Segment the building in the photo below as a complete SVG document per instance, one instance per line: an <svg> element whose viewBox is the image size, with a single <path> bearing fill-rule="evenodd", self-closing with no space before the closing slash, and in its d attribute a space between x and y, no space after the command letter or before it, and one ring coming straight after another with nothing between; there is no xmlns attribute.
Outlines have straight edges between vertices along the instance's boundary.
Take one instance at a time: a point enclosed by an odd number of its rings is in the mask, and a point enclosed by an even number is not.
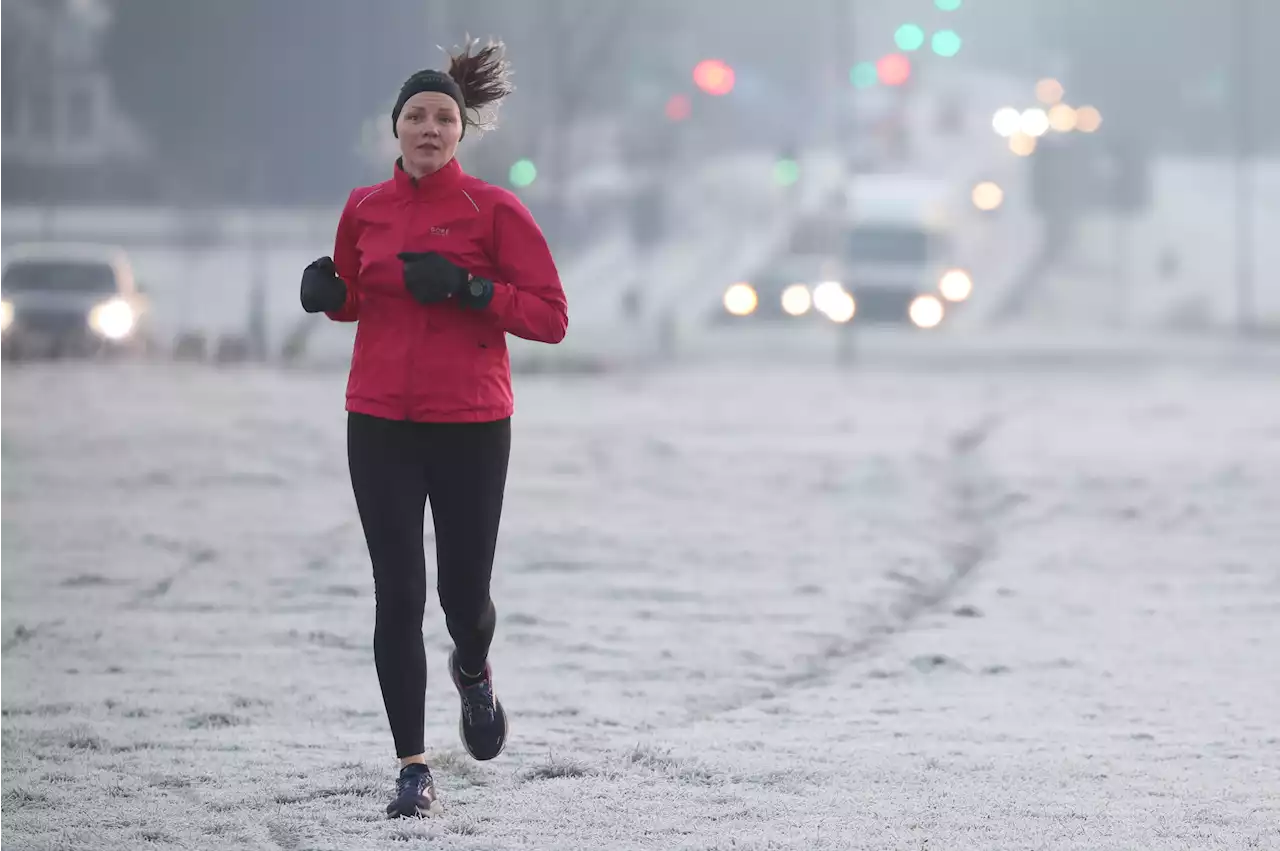
<svg viewBox="0 0 1280 851"><path fill-rule="evenodd" d="M5 0L3 11L3 73L5 84L0 104L3 111L3 174L5 201L56 201L63 198L113 194L113 185L142 167L149 152L143 136L120 108L109 74L102 60L101 43L111 20L111 10L104 0Z"/></svg>

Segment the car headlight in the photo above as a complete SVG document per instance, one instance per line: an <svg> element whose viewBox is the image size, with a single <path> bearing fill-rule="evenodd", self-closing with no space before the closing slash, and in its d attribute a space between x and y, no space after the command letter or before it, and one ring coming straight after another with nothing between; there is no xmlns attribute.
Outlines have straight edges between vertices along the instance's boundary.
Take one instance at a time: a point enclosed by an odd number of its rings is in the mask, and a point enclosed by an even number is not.
<svg viewBox="0 0 1280 851"><path fill-rule="evenodd" d="M825 281L817 285L814 289L812 299L814 308L825 314L829 314L833 307L838 307L843 300L842 296L847 295L841 284L835 281Z"/></svg>
<svg viewBox="0 0 1280 851"><path fill-rule="evenodd" d="M824 313L831 321L842 324L852 320L856 312L856 301L852 295L842 290L838 295L832 297Z"/></svg>
<svg viewBox="0 0 1280 851"><path fill-rule="evenodd" d="M755 311L758 305L758 297L754 288L749 283L735 283L726 290L723 299L724 308L729 314L740 317L749 315Z"/></svg>
<svg viewBox="0 0 1280 851"><path fill-rule="evenodd" d="M909 317L913 324L922 329L931 329L940 324L945 314L945 309L941 300L931 295L922 295L915 298L911 303L909 309Z"/></svg>
<svg viewBox="0 0 1280 851"><path fill-rule="evenodd" d="M939 290L944 299L953 302L961 302L969 298L973 290L973 284L971 276L964 270L956 268L945 272L939 280Z"/></svg>
<svg viewBox="0 0 1280 851"><path fill-rule="evenodd" d="M787 287L781 294L781 308L790 316L801 316L808 312L812 305L812 297L807 287L803 284L796 283Z"/></svg>
<svg viewBox="0 0 1280 851"><path fill-rule="evenodd" d="M838 323L845 323L850 321L856 313L856 302L853 296L837 281L826 281L817 285L813 291L812 300L813 307L832 321Z"/></svg>
<svg viewBox="0 0 1280 851"><path fill-rule="evenodd" d="M0 331L7 331L14 319L14 308L12 303L6 300L0 301Z"/></svg>
<svg viewBox="0 0 1280 851"><path fill-rule="evenodd" d="M117 341L126 338L133 331L135 323L135 317L133 309L127 302L121 299L113 299L93 308L89 316L89 324L97 333L110 340Z"/></svg>

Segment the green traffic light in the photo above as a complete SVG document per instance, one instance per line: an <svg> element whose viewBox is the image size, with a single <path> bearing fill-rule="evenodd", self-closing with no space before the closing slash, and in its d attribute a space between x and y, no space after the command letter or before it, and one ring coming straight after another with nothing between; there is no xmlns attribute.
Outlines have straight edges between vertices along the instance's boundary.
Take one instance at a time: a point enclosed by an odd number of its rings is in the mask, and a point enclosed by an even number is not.
<svg viewBox="0 0 1280 851"><path fill-rule="evenodd" d="M874 86L878 80L878 75L875 64L870 62L860 62L853 66L850 73L851 83L857 88L869 88Z"/></svg>
<svg viewBox="0 0 1280 851"><path fill-rule="evenodd" d="M932 35L931 46L934 53L943 57L953 57L959 52L962 42L960 36L951 30L941 30Z"/></svg>
<svg viewBox="0 0 1280 851"><path fill-rule="evenodd" d="M925 39L925 34L923 29L917 25L908 23L901 26L896 30L894 37L895 43L900 50L907 51L915 51L923 46Z"/></svg>
<svg viewBox="0 0 1280 851"><path fill-rule="evenodd" d="M936 8L942 11L956 11L962 6L962 0L934 0Z"/></svg>
<svg viewBox="0 0 1280 851"><path fill-rule="evenodd" d="M513 164L510 169L509 176L510 183L517 188L522 188L527 187L535 181L537 176L537 170L533 162L527 159L522 159Z"/></svg>
<svg viewBox="0 0 1280 851"><path fill-rule="evenodd" d="M774 179L777 184L781 186L790 186L794 184L798 181L800 174L799 164L795 161L790 159L782 159L775 164L774 171Z"/></svg>

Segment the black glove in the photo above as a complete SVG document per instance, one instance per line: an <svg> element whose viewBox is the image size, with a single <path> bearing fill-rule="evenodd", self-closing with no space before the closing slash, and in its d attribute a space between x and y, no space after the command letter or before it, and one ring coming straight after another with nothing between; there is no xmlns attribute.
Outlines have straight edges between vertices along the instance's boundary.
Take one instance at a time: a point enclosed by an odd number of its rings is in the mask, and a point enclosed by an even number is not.
<svg viewBox="0 0 1280 851"><path fill-rule="evenodd" d="M420 303L427 304L442 302L462 291L468 282L469 274L436 252L403 252L397 255L404 263L404 282L411 295Z"/></svg>
<svg viewBox="0 0 1280 851"><path fill-rule="evenodd" d="M314 261L304 269L301 284L301 301L303 309L308 313L312 313L341 310L347 300L347 286L337 275L333 259L326 256Z"/></svg>

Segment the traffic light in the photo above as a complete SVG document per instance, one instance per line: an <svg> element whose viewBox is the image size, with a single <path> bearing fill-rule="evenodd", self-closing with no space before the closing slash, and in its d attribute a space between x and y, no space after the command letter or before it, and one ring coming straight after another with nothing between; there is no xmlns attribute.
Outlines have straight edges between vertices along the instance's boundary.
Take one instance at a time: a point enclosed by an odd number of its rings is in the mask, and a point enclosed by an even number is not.
<svg viewBox="0 0 1280 851"><path fill-rule="evenodd" d="M850 72L850 79L852 84L857 88L869 88L875 85L878 79L878 71L875 63L867 62L860 62L853 66Z"/></svg>
<svg viewBox="0 0 1280 851"><path fill-rule="evenodd" d="M907 57L901 54L895 53L882 57L876 64L878 79L884 84L890 86L900 86L907 82L911 73L911 62Z"/></svg>
<svg viewBox="0 0 1280 851"><path fill-rule="evenodd" d="M723 61L716 59L709 59L699 62L695 67L693 73L693 79L698 88L709 95L720 96L729 94L733 89L735 82L735 74L733 68Z"/></svg>
<svg viewBox="0 0 1280 851"><path fill-rule="evenodd" d="M799 164L793 159L789 158L782 158L777 161L774 167L774 179L777 184L784 187L793 185L799 180L800 172Z"/></svg>
<svg viewBox="0 0 1280 851"><path fill-rule="evenodd" d="M509 172L509 180L512 185L517 188L524 188L530 186L536 179L537 175L537 171L536 167L532 161L527 159L521 159L512 165Z"/></svg>
<svg viewBox="0 0 1280 851"><path fill-rule="evenodd" d="M962 0L934 0L935 7L941 11L956 11L962 6Z"/></svg>
<svg viewBox="0 0 1280 851"><path fill-rule="evenodd" d="M925 32L919 25L908 23L899 27L895 32L894 39L896 46L903 51L914 51L920 49L925 41Z"/></svg>
<svg viewBox="0 0 1280 851"><path fill-rule="evenodd" d="M1085 133L1092 133L1098 130L1102 121L1101 115L1097 108L1085 105L1076 110L1076 129Z"/></svg>
<svg viewBox="0 0 1280 851"><path fill-rule="evenodd" d="M960 36L952 30L941 30L934 33L931 42L931 46L934 53L943 57L953 57L959 52L962 42Z"/></svg>
<svg viewBox="0 0 1280 851"><path fill-rule="evenodd" d="M664 111L667 118L672 121L682 121L690 117L692 109L692 104L690 98L684 94L675 94L668 100Z"/></svg>

